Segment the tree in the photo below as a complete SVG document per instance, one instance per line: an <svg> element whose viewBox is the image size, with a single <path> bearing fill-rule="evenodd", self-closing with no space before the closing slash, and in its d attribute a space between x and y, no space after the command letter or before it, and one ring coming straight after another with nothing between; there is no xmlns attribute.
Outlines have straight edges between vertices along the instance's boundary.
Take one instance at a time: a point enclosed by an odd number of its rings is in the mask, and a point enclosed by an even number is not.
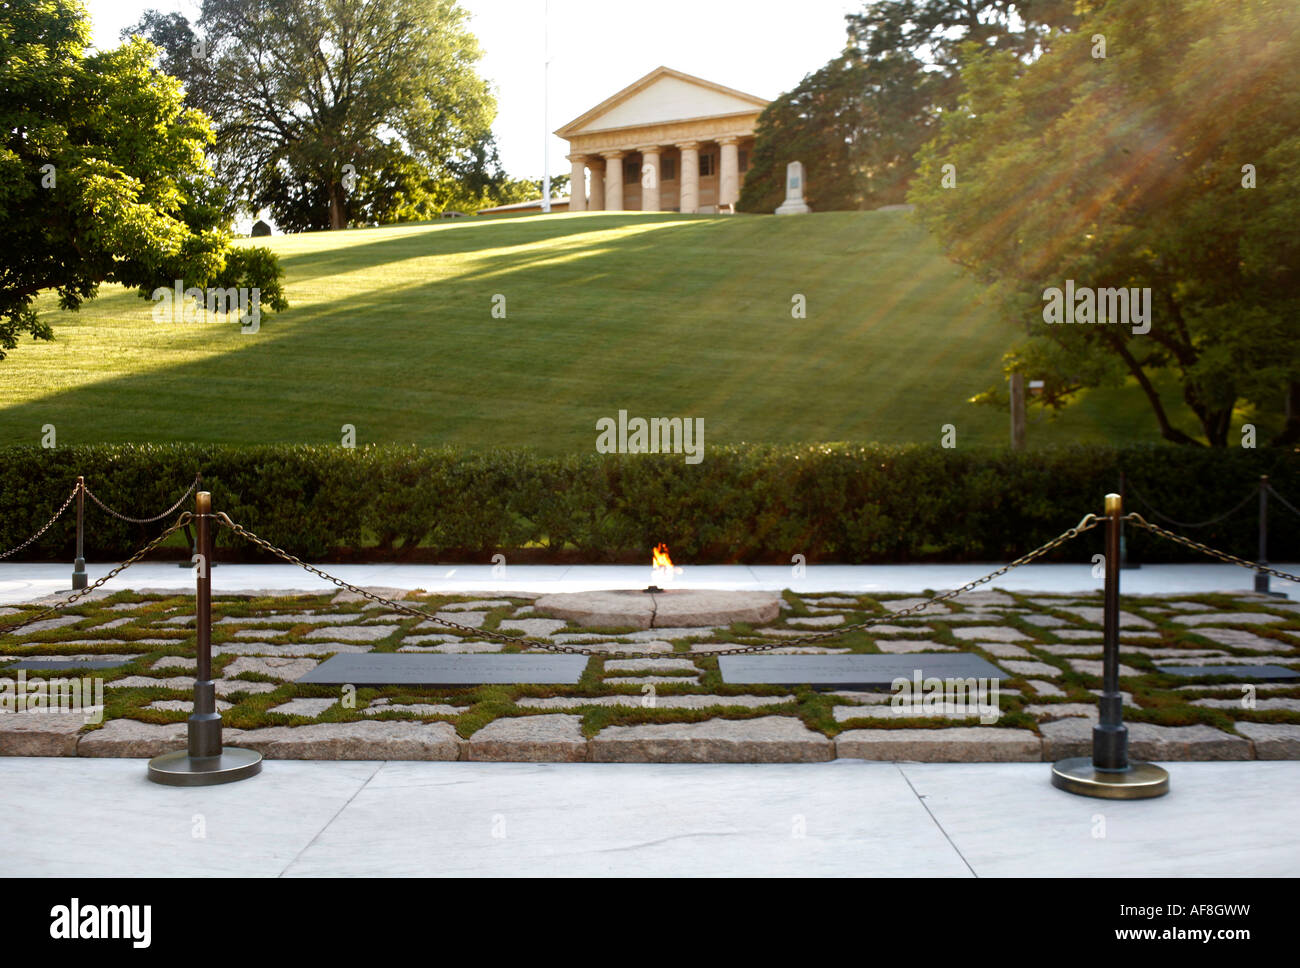
<svg viewBox="0 0 1300 968"><path fill-rule="evenodd" d="M239 201L253 209L269 206L276 221L287 228L343 228L350 224L423 217L435 210L430 188L451 179L480 185L493 178L490 127L496 105L487 85L474 70L481 51L465 25L467 16L452 0L204 0L198 23L192 26L180 16L149 11L133 29L165 48L159 67L183 77L190 101L217 121L216 167Z"/></svg>
<svg viewBox="0 0 1300 968"><path fill-rule="evenodd" d="M1027 59L1037 54L1050 29L1073 25L1072 0L877 0L862 12L846 16L847 44L842 53L770 104L759 117L751 163L737 207L743 211L770 212L783 200L786 163L801 159L808 170L807 198L814 210L865 209L903 202L915 168L914 155L928 139L937 114L955 105L958 88L956 50L965 41Z"/></svg>
<svg viewBox="0 0 1300 968"><path fill-rule="evenodd" d="M1085 388L1131 379L1142 389L1165 439L1186 444L1196 440L1175 426L1159 390L1161 378L1174 379L1209 445L1226 446L1234 409L1244 402L1265 417L1278 414L1300 378L1300 241L1294 229L1300 220L1300 89L1292 66L1300 56L1300 8L1281 0L1148 0L1141 4L1091 2L1080 6L1087 18L1076 33L1056 37L1043 57L1027 66L1005 55L967 48L961 75L966 94L924 151L911 198L950 256L986 283L997 306L1028 333L1005 360L1005 368L1045 380L1044 404L1064 407ZM1150 331L1139 325L1049 325L1044 306L1068 281L1083 291L1123 289L1151 295ZM1277 442L1300 440L1300 416L1293 410Z"/></svg>
<svg viewBox="0 0 1300 968"><path fill-rule="evenodd" d="M90 28L83 7L73 0L8 0L0 6L0 234L8 252L0 267L0 359L23 332L41 340L54 338L50 326L38 318L34 304L41 291L55 289L62 308L75 310L107 281L137 288L146 296L159 287L259 288L265 308L285 308L277 259L266 249L230 248L231 235L220 211L221 197L203 157L212 132L204 115L184 108L179 83L152 72L153 48L141 41L88 55Z"/></svg>

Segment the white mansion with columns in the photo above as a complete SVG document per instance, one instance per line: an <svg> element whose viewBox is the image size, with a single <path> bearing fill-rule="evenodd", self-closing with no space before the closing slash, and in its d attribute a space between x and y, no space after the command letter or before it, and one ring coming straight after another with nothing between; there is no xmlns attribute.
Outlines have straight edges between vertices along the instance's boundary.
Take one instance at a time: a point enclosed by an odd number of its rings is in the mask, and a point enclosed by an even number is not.
<svg viewBox="0 0 1300 968"><path fill-rule="evenodd" d="M678 211L686 213L727 211L738 200L757 119L767 100L661 66L554 132L569 142L572 167L569 211Z"/></svg>

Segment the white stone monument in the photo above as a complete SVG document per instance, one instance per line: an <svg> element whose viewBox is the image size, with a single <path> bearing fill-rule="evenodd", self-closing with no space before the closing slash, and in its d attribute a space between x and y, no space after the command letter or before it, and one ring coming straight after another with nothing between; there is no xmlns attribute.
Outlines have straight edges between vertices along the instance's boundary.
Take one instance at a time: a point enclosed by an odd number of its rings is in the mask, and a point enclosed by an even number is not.
<svg viewBox="0 0 1300 968"><path fill-rule="evenodd" d="M794 161L787 165L786 186L786 197L784 201L774 212L778 215L811 213L811 209L806 203L803 196L804 184L804 172L802 162Z"/></svg>

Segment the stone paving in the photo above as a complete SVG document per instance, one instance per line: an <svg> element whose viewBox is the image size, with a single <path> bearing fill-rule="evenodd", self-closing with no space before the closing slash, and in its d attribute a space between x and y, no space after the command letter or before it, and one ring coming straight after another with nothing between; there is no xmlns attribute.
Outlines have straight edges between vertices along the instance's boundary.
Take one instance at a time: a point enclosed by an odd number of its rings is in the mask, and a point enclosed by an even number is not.
<svg viewBox="0 0 1300 968"><path fill-rule="evenodd" d="M251 591L213 599L213 661L227 744L256 748L269 757L304 759L553 761L558 762L818 762L842 757L884 761L1046 761L1089 753L1101 681L1101 596L978 591L907 617L896 613L922 600L913 595L783 594L778 619L762 627L589 628L536 616L533 594L515 592L469 597L383 589L476 631L464 633L380 607L349 593ZM183 747L195 673L192 595L143 589L92 596L0 643L0 738L0 755L148 757ZM1270 663L1300 670L1300 613L1292 602L1262 596L1204 594L1124 597L1121 676L1132 754L1151 760L1300 759L1300 682L1251 682L1249 667ZM777 653L971 653L1006 671L996 712L871 692L725 684L711 655L686 655L854 624L872 616L889 617L888 623ZM481 636L494 629L597 650L577 686L502 685L454 688L311 686L294 681L333 654L367 652L479 653L521 650ZM124 666L80 673L102 681L102 707L85 712L12 711L14 660L50 657L129 660ZM1240 665L1240 675L1193 682L1160 671L1166 665ZM27 682L78 674L25 671ZM652 652L656 658L628 659L618 651ZM2 607L0 614L19 618L22 607Z"/></svg>

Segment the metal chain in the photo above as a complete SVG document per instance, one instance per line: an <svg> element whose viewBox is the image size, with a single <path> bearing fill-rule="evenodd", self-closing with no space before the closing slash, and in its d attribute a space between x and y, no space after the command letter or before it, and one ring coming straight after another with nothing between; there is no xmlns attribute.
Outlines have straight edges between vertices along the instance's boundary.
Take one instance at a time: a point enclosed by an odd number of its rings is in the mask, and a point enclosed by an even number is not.
<svg viewBox="0 0 1300 968"><path fill-rule="evenodd" d="M616 651L564 645L467 626L440 617L421 608L388 599L322 571L270 543L230 520L223 511L213 515L217 522L269 553L304 569L340 587L374 602L413 616L418 616L455 630L511 644L531 646L558 653L623 658L664 658L662 653ZM1102 519L1089 513L1074 527L1023 556L976 580L885 616L874 617L863 622L829 631L775 640L768 643L713 651L673 653L673 657L704 657L754 653L833 639L879 624L891 622L922 611L931 605L954 598L1040 557L1064 543L1097 526Z"/></svg>
<svg viewBox="0 0 1300 968"><path fill-rule="evenodd" d="M1139 513L1133 512L1125 515L1125 520L1132 521L1135 525L1188 548L1198 551L1227 563L1236 564L1249 569L1293 582L1300 582L1300 576L1274 569L1260 563L1251 561L1216 549L1148 522Z"/></svg>
<svg viewBox="0 0 1300 968"><path fill-rule="evenodd" d="M66 510L76 496L79 487L75 486L68 497L43 527L21 544L0 555L0 559L6 558L24 549L40 538Z"/></svg>
<svg viewBox="0 0 1300 968"><path fill-rule="evenodd" d="M151 552L159 544L188 523L193 517L192 512L187 511L182 513L176 522L129 558L114 568L101 578L86 588L73 592L68 598L15 624L0 626L0 636L11 634L28 625L76 602L104 584Z"/></svg>
<svg viewBox="0 0 1300 968"><path fill-rule="evenodd" d="M1125 488L1127 492L1131 492L1136 499L1148 507L1149 511L1155 516L1177 527L1192 528L1199 528L1220 522L1231 516L1253 500L1257 498L1257 489L1252 489L1239 504L1222 514L1202 522L1193 523L1183 522L1166 515L1157 509L1132 486L1131 482L1126 481Z"/></svg>
<svg viewBox="0 0 1300 968"><path fill-rule="evenodd" d="M1300 515L1300 509L1298 509L1272 487L1270 482L1267 486L1268 491L1289 510L1293 513Z"/></svg>
<svg viewBox="0 0 1300 968"><path fill-rule="evenodd" d="M177 510L192 493L199 482L200 478L197 474L194 480L184 494L168 509L153 517L137 518L125 515L109 507L88 488L83 486L86 494L101 508L114 517L127 522L137 524L147 524L156 522L165 518Z"/></svg>

